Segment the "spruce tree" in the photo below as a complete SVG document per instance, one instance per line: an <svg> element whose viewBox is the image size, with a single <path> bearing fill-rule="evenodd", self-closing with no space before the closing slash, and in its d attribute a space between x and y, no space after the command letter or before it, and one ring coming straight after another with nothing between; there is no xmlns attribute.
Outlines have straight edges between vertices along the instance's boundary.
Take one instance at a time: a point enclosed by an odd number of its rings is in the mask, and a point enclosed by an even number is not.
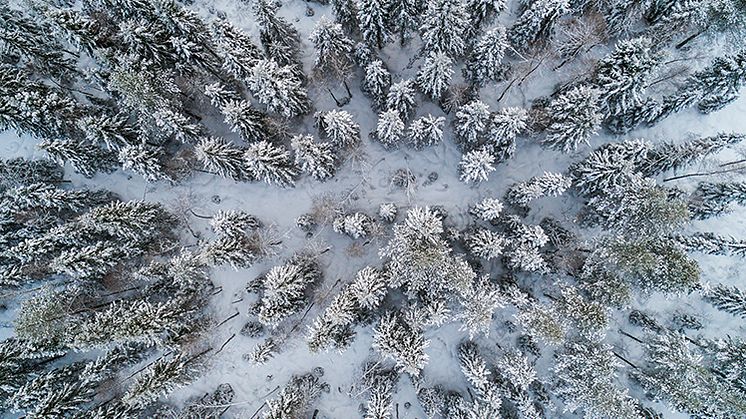
<svg viewBox="0 0 746 419"><path fill-rule="evenodd" d="M245 162L243 158L244 150L234 145L219 137L204 137L195 147L195 154L198 159L206 170L213 172L221 176L239 180L251 179L251 175L248 170Z"/></svg>
<svg viewBox="0 0 746 419"><path fill-rule="evenodd" d="M289 118L307 113L310 109L310 103L305 89L295 75L292 68L288 66L281 66L272 60L260 60L253 67L246 81L248 87L259 102L267 106L268 110L279 114L284 117Z"/></svg>
<svg viewBox="0 0 746 419"><path fill-rule="evenodd" d="M376 60L365 66L365 78L363 79L361 88L366 95L370 98L373 103L374 110L380 110L385 108L386 104L388 91L391 84L391 76L387 68L381 60Z"/></svg>
<svg viewBox="0 0 746 419"><path fill-rule="evenodd" d="M746 292L735 286L729 286L722 284L717 284L717 285L707 288L703 294L705 301L711 304L718 309L736 316L746 318Z"/></svg>
<svg viewBox="0 0 746 419"><path fill-rule="evenodd" d="M243 80L250 75L251 69L257 62L263 58L261 50L256 46L248 35L226 20L214 20L211 27L213 40L216 46L216 52L222 59L222 66L223 70L233 77L239 80Z"/></svg>
<svg viewBox="0 0 746 419"><path fill-rule="evenodd" d="M353 33L357 31L359 27L357 18L358 12L356 0L332 0L331 4L335 17L335 21L340 24L347 33Z"/></svg>
<svg viewBox="0 0 746 419"><path fill-rule="evenodd" d="M400 317L395 314L390 313L382 318L375 330L373 347L380 352L383 357L390 359L396 362L396 368L417 378L426 364L429 358L425 351L429 344L429 340L424 339L422 331L412 327L403 321Z"/></svg>
<svg viewBox="0 0 746 419"><path fill-rule="evenodd" d="M185 353L178 353L171 356L165 356L157 360L139 375L123 397L123 401L129 406L145 407L149 405L165 394L169 393L175 389L185 385L190 382L193 378L195 371L189 364L191 360Z"/></svg>
<svg viewBox="0 0 746 419"><path fill-rule="evenodd" d="M545 196L558 196L564 193L570 187L571 183L570 179L561 174L547 172L542 175L531 178L529 181L513 185L508 191L506 195L506 201L519 207L527 207L530 202L537 198Z"/></svg>
<svg viewBox="0 0 746 419"><path fill-rule="evenodd" d="M319 125L327 139L335 146L339 148L349 147L358 143L360 139L360 130L359 126L355 121L352 115L346 111L332 110L324 113L321 117Z"/></svg>
<svg viewBox="0 0 746 419"><path fill-rule="evenodd" d="M267 57L275 61L279 66L290 66L297 65L300 42L299 34L295 28L281 17L277 13L279 7L279 3L269 0L257 0L254 4L253 10L259 28L261 42L265 49Z"/></svg>
<svg viewBox="0 0 746 419"><path fill-rule="evenodd" d="M389 29L390 25L390 13L391 5L389 1L385 0L357 0L356 4L358 12L357 13L358 27L363 39L369 47L374 48L382 49L389 39L390 33Z"/></svg>
<svg viewBox="0 0 746 419"><path fill-rule="evenodd" d="M314 179L322 181L327 180L334 176L336 169L336 162L337 158L330 144L325 142L321 143L314 142L313 137L309 135L297 135L291 141L291 146L295 153L295 163L301 170L310 174Z"/></svg>
<svg viewBox="0 0 746 419"><path fill-rule="evenodd" d="M421 149L425 147L436 145L443 141L443 129L445 122L445 117L437 117L432 115L428 115L416 119L409 125L408 134L409 143L416 149Z"/></svg>
<svg viewBox="0 0 746 419"><path fill-rule="evenodd" d="M481 141L490 123L490 116L489 107L483 102L478 100L474 100L460 107L456 113L456 119L454 122L454 130L466 150L475 148Z"/></svg>
<svg viewBox="0 0 746 419"><path fill-rule="evenodd" d="M314 64L314 71L322 75L327 75L336 80L341 80L347 77L352 65L352 60L351 55L353 48L353 42L344 34L341 24L331 22L323 16L317 23L309 38L314 45L316 56Z"/></svg>
<svg viewBox="0 0 746 419"><path fill-rule="evenodd" d="M161 152L159 148L146 145L128 145L120 149L118 153L118 157L123 169L134 171L150 182L154 182L163 179L170 179L170 177L164 170Z"/></svg>
<svg viewBox="0 0 746 419"><path fill-rule="evenodd" d="M569 4L567 0L539 0L529 4L508 32L508 39L515 48L520 51L526 51L537 42L540 40L549 38L552 34L554 24L558 19L569 11Z"/></svg>
<svg viewBox="0 0 746 419"><path fill-rule="evenodd" d="M431 51L425 60L417 76L417 82L422 92L435 100L440 99L442 95L448 87L454 72L452 68L453 61L446 53Z"/></svg>
<svg viewBox="0 0 746 419"><path fill-rule="evenodd" d="M321 272L315 260L311 256L297 255L286 264L273 267L261 278L262 296L259 305L259 321L266 325L275 326L290 315L298 311L306 303L305 289L312 283L318 280L321 276Z"/></svg>
<svg viewBox="0 0 746 419"><path fill-rule="evenodd" d="M264 140L251 144L244 152L244 160L247 169L253 179L261 180L269 184L274 184L283 187L289 187L294 185L294 179L297 174L297 169L290 159L289 153L283 148Z"/></svg>
<svg viewBox="0 0 746 419"><path fill-rule="evenodd" d="M576 151L581 144L589 144L588 139L598 132L602 119L602 115L599 111L598 98L598 92L592 88L581 86L567 91L551 102L547 110L551 123L547 129L547 135L541 143L560 150L566 153Z"/></svg>
<svg viewBox="0 0 746 419"><path fill-rule="evenodd" d="M414 112L417 105L416 94L416 88L415 81L411 79L406 79L399 82L392 84L387 95L386 107L397 111L404 121L409 120Z"/></svg>
<svg viewBox="0 0 746 419"><path fill-rule="evenodd" d="M461 57L466 50L466 37L470 32L470 17L463 0L429 0L423 18L423 22L420 28L424 45L422 50L430 52L439 52L452 57Z"/></svg>
<svg viewBox="0 0 746 419"><path fill-rule="evenodd" d="M516 148L516 137L526 131L528 127L528 112L525 108L511 107L507 108L503 108L493 114L486 141L487 146L491 149L496 158L496 162L502 162L511 158L515 152Z"/></svg>
<svg viewBox="0 0 746 419"><path fill-rule="evenodd" d="M506 9L506 4L505 0L466 0L466 9L470 15L470 20L472 25L475 29L479 29L483 25L492 21L494 17Z"/></svg>
<svg viewBox="0 0 746 419"><path fill-rule="evenodd" d="M423 1L419 0L403 0L392 3L391 19L393 31L399 34L400 46L404 47L407 43L418 30L424 9Z"/></svg>
<svg viewBox="0 0 746 419"><path fill-rule="evenodd" d="M44 140L38 146L63 165L66 161L70 163L73 168L84 176L89 178L98 172L108 173L113 170L114 161L114 156L98 147L82 142L70 139L58 139L54 140Z"/></svg>
<svg viewBox="0 0 746 419"><path fill-rule="evenodd" d="M464 72L467 79L476 85L481 87L490 82L494 82L501 81L505 75L507 65L502 63L508 44L505 27L497 26L486 32L478 38L468 58Z"/></svg>
<svg viewBox="0 0 746 419"><path fill-rule="evenodd" d="M375 133L375 137L385 148L394 148L399 146L402 142L405 126L400 116L396 110L391 109L380 114L378 120Z"/></svg>
<svg viewBox="0 0 746 419"><path fill-rule="evenodd" d="M463 154L459 165L460 177L461 181L468 183L486 181L488 178L490 173L495 170L495 157L485 148L479 148Z"/></svg>
<svg viewBox="0 0 746 419"><path fill-rule="evenodd" d="M252 106L250 102L245 100L227 100L220 108L222 115L223 113L225 123L231 127L231 131L239 134L248 142L259 141L267 137L268 128L266 120L267 116L262 112Z"/></svg>

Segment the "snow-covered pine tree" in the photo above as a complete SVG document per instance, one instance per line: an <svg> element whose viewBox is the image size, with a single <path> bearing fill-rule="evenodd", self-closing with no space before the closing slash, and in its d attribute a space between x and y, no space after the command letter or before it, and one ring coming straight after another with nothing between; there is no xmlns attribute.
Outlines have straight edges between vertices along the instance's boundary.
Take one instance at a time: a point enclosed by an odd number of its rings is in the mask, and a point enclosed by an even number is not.
<svg viewBox="0 0 746 419"><path fill-rule="evenodd" d="M358 27L363 39L370 48L382 49L389 39L390 33L389 29L391 21L390 11L392 6L388 0L357 0L356 3L358 12L357 13Z"/></svg>
<svg viewBox="0 0 746 419"><path fill-rule="evenodd" d="M598 100L599 96L596 90L587 86L580 86L565 92L551 102L547 110L548 116L551 120L546 136L542 143L567 153L577 150L582 143L589 144L588 139L598 132L603 118L599 110Z"/></svg>
<svg viewBox="0 0 746 419"><path fill-rule="evenodd" d="M632 178L639 177L639 169L645 161L651 146L647 141L637 139L635 140L628 140L618 143L609 143L598 148L582 161L572 164L569 170L570 175L573 179L573 185L582 195L591 196L619 187L624 187Z"/></svg>
<svg viewBox="0 0 746 419"><path fill-rule="evenodd" d="M515 152L516 148L516 137L528 129L528 112L526 109L517 107L503 108L493 114L488 136L487 135L486 143L495 157L497 163L505 161L511 158Z"/></svg>
<svg viewBox="0 0 746 419"><path fill-rule="evenodd" d="M212 22L211 28L213 41L216 47L216 52L222 59L222 69L234 78L239 80L243 80L250 75L251 69L263 56L262 52L253 42L247 34L232 24L228 20L218 19Z"/></svg>
<svg viewBox="0 0 746 419"><path fill-rule="evenodd" d="M460 107L456 113L456 118L454 122L454 130L456 134L466 150L470 150L475 148L479 145L486 130L490 123L490 113L488 105L479 100L474 100Z"/></svg>
<svg viewBox="0 0 746 419"><path fill-rule="evenodd" d="M360 140L360 127L355 121L353 117L349 112L341 110L332 110L322 114L318 123L320 129L328 140L337 148L345 148L357 144Z"/></svg>
<svg viewBox="0 0 746 419"><path fill-rule="evenodd" d="M609 322L609 309L601 303L594 301L590 301L583 296L575 286L563 285L560 290L562 296L554 302L559 313L569 321L584 341L595 342L600 342L604 339Z"/></svg>
<svg viewBox="0 0 746 419"><path fill-rule="evenodd" d="M390 109L379 114L379 116L374 135L376 140L380 142L385 148L395 148L400 146L404 137L405 127L404 123L396 110Z"/></svg>
<svg viewBox="0 0 746 419"><path fill-rule="evenodd" d="M654 176L669 170L675 170L691 164L716 153L727 147L729 147L739 143L746 139L746 135L733 133L720 133L714 136L704 137L676 144L669 142L664 142L650 149L647 154L645 161L641 164L640 171L647 176Z"/></svg>
<svg viewBox="0 0 746 419"><path fill-rule="evenodd" d="M176 218L164 209L162 205L154 202L138 201L130 201L124 202L115 201L93 208L78 219L78 225L93 231L104 232L117 239L129 241L128 246L133 247L145 245L154 240L162 239L169 229L176 225Z"/></svg>
<svg viewBox="0 0 746 419"><path fill-rule="evenodd" d="M186 353L178 353L174 355L161 357L148 367L136 377L134 382L123 397L123 401L128 405L140 407L146 407L164 395L169 393L175 389L184 386L194 378L195 370L190 364L193 360L188 357Z"/></svg>
<svg viewBox="0 0 746 419"><path fill-rule="evenodd" d="M231 237L240 237L244 235L250 230L255 230L261 227L261 222L254 216L240 210L220 210L210 219L210 225L213 231L219 235Z"/></svg>
<svg viewBox="0 0 746 419"><path fill-rule="evenodd" d="M494 82L501 81L504 77L508 66L502 63L506 50L509 46L505 28L499 25L486 32L478 38L468 58L464 72L465 77L474 84L481 87L490 82ZM488 4L492 2L479 2L482 4ZM470 7L469 10L475 10Z"/></svg>
<svg viewBox="0 0 746 419"><path fill-rule="evenodd" d="M318 280L322 274L314 258L307 255L297 255L285 264L273 267L261 279L262 295L259 305L259 321L265 325L276 326L283 320L300 309L306 302L305 290L310 285Z"/></svg>
<svg viewBox="0 0 746 419"><path fill-rule="evenodd" d="M706 288L703 294L704 299L709 303L718 309L742 318L746 318L746 292L735 286L730 286L722 284L718 284Z"/></svg>
<svg viewBox="0 0 746 419"><path fill-rule="evenodd" d="M309 111L311 106L306 90L296 76L291 66L279 66L275 61L265 59L257 62L252 68L246 82L248 88L260 103L266 105L269 111L277 113L287 118L305 114Z"/></svg>
<svg viewBox="0 0 746 419"><path fill-rule="evenodd" d="M219 108L224 117L224 122L230 126L232 131L241 135L244 140L248 142L260 141L268 136L268 129L266 121L267 116L264 113L252 106L250 102L246 100L239 99L237 100L228 100Z"/></svg>
<svg viewBox="0 0 746 419"><path fill-rule="evenodd" d="M264 419L276 419L297 418L307 416L307 411L314 400L321 396L324 384L319 381L318 377L312 374L293 376L277 397L267 400L267 410L263 415Z"/></svg>
<svg viewBox="0 0 746 419"><path fill-rule="evenodd" d="M429 341L424 338L422 331L409 325L399 316L393 313L388 313L379 323L375 330L373 346L383 357L395 361L397 369L414 377L418 377L422 369L427 363L429 357L424 351L429 345Z"/></svg>
<svg viewBox="0 0 746 419"><path fill-rule="evenodd" d="M453 318L462 323L460 330L464 331L468 331L470 339L478 335L489 335L493 314L495 310L505 305L505 299L498 289L487 278L483 277L475 282L475 283L464 295L460 296L461 305L461 309Z"/></svg>
<svg viewBox="0 0 746 419"><path fill-rule="evenodd" d="M387 97L388 91L391 84L391 75L384 63L380 60L374 60L365 67L365 76L362 82L361 90L372 100L374 110L380 110L386 108Z"/></svg>
<svg viewBox="0 0 746 419"><path fill-rule="evenodd" d="M160 148L151 146L144 144L138 145L128 145L121 148L118 153L118 157L123 169L132 171L140 175L148 182L153 182L164 179L169 180L171 177L165 172L162 160L162 151Z"/></svg>
<svg viewBox="0 0 746 419"><path fill-rule="evenodd" d="M256 0L253 5L253 9L259 29L261 42L265 49L267 57L276 62L281 66L294 66L299 64L297 56L299 52L300 42L300 38L296 29L289 23L277 14L280 4L271 0ZM293 72L290 68L288 71Z"/></svg>
<svg viewBox="0 0 746 419"><path fill-rule="evenodd" d="M331 0L331 6L335 16L335 21L340 24L347 33L353 33L359 30L359 26L357 18L358 12L356 0Z"/></svg>
<svg viewBox="0 0 746 419"><path fill-rule="evenodd" d="M200 125L190 122L189 118L179 111L166 108L168 109L157 110L152 113L152 117L156 126L167 136L186 144L192 144L200 135L203 129Z"/></svg>
<svg viewBox="0 0 746 419"><path fill-rule="evenodd" d="M399 34L400 46L403 48L412 37L413 33L417 33L420 25L421 17L424 11L424 2L420 0L402 0L393 2L391 13L391 20L393 31Z"/></svg>
<svg viewBox="0 0 746 419"><path fill-rule="evenodd" d="M448 55L443 52L430 51L419 71L417 77L417 83L422 92L434 100L439 100L449 85L454 72L452 67L453 61Z"/></svg>
<svg viewBox="0 0 746 419"><path fill-rule="evenodd" d="M245 166L253 179L261 180L269 184L274 184L283 187L289 187L294 185L294 179L298 173L297 167L293 163L290 158L289 152L280 146L272 144L265 140L263 140L252 144L245 150L244 155Z"/></svg>
<svg viewBox="0 0 746 419"><path fill-rule="evenodd" d="M295 153L295 163L301 170L309 174L315 179L321 181L327 180L334 176L336 169L336 163L337 157L332 148L331 144L325 142L319 143L315 142L311 135L297 135L291 141L291 146Z"/></svg>
<svg viewBox="0 0 746 419"><path fill-rule="evenodd" d="M387 95L386 108L396 110L404 121L407 121L412 115L417 105L416 94L416 85L414 80L410 79L406 79L399 82L392 84Z"/></svg>
<svg viewBox="0 0 746 419"><path fill-rule="evenodd" d="M494 17L506 9L506 4L505 0L466 0L466 9L470 15L470 22L475 30L492 21Z"/></svg>
<svg viewBox="0 0 746 419"><path fill-rule="evenodd" d="M380 219L388 223L393 223L396 217L398 210L396 204L389 202L381 203L379 207L378 215Z"/></svg>
<svg viewBox="0 0 746 419"><path fill-rule="evenodd" d="M703 219L729 212L731 211L730 204L734 202L740 205L746 205L746 183L739 182L729 183L722 183L702 182L698 186L694 193L689 205L690 211L695 218Z"/></svg>
<svg viewBox="0 0 746 419"><path fill-rule="evenodd" d="M559 173L553 173L545 172L543 175L534 177L526 182L518 183L510 187L505 197L506 201L519 207L527 207L532 200L545 196L558 196L564 193L571 185L571 180L567 177Z"/></svg>
<svg viewBox="0 0 746 419"><path fill-rule="evenodd" d="M195 154L198 159L206 170L213 172L221 176L231 178L235 180L242 180L251 179L251 176L246 166L244 159L244 150L228 142L224 139L219 137L204 137L195 147Z"/></svg>
<svg viewBox="0 0 746 419"><path fill-rule="evenodd" d="M460 344L458 350L458 357L462 372L476 392L477 398L469 405L461 398L461 406L450 406L448 410L453 410L467 417L498 417L502 403L501 393L503 393L500 388L493 380L491 376L492 374L475 343L469 341Z"/></svg>
<svg viewBox="0 0 746 419"><path fill-rule="evenodd" d="M438 117L428 114L429 115L415 119L410 125L408 131L408 139L412 147L419 150L429 146L437 145L443 141L443 130L445 122L445 117Z"/></svg>
<svg viewBox="0 0 746 419"><path fill-rule="evenodd" d="M655 236L669 234L684 225L690 219L686 202L681 199L671 196L671 191L657 185L653 179L637 176L630 179L627 184L610 189L599 195L591 198L588 202L588 208L592 217L607 228L628 236Z"/></svg>
<svg viewBox="0 0 746 419"><path fill-rule="evenodd" d="M498 219L502 213L503 208L503 204L497 199L488 197L479 202L476 206L470 209L470 213L479 219L490 222Z"/></svg>
<svg viewBox="0 0 746 419"><path fill-rule="evenodd" d="M71 139L57 139L53 140L44 140L38 146L61 164L69 162L73 168L84 176L89 178L99 172L107 173L112 171L116 160L112 154L103 150L99 147Z"/></svg>
<svg viewBox="0 0 746 419"><path fill-rule="evenodd" d="M476 257L488 260L494 259L500 256L507 245L508 241L503 235L484 228L477 228L465 235L465 242L470 252Z"/></svg>
<svg viewBox="0 0 746 419"><path fill-rule="evenodd" d="M203 244L200 250L200 258L204 264L214 266L229 265L235 270L247 268L254 264L261 257L261 250L256 242L246 235L223 236Z"/></svg>
<svg viewBox="0 0 746 419"><path fill-rule="evenodd" d="M582 410L584 414L590 417L609 417L631 419L640 417L635 401L628 395L627 390L619 387L615 380L620 363L615 359L611 346L584 341L572 341L566 343L562 349L555 354L556 362L552 369L554 374L553 383L553 389L555 393L565 404L566 409L572 411Z"/></svg>
<svg viewBox="0 0 746 419"><path fill-rule="evenodd" d="M636 110L644 104L642 95L647 87L650 77L658 67L660 60L660 54L653 51L651 40L644 37L640 37L618 42L614 51L598 62L595 74L595 84L599 91L599 102L605 115L605 123L614 133L623 133L637 125L639 114Z"/></svg>
<svg viewBox="0 0 746 419"><path fill-rule="evenodd" d="M471 30L471 25L469 13L466 9L466 3L462 0L429 0L427 6L420 29L423 44L423 51L434 52L439 52L451 57L460 57L466 52L466 40Z"/></svg>
<svg viewBox="0 0 746 419"><path fill-rule="evenodd" d="M481 148L469 151L462 155L459 165L460 177L461 181L468 183L473 182L479 182L486 181L488 178L490 173L495 170L495 157L490 153L486 147Z"/></svg>
<svg viewBox="0 0 746 419"><path fill-rule="evenodd" d="M554 23L562 16L570 11L568 0L538 0L529 4L508 32L508 38L513 47L520 51L526 51L537 42L543 39L547 39L552 35Z"/></svg>
<svg viewBox="0 0 746 419"><path fill-rule="evenodd" d="M334 220L333 225L334 231L341 234L345 234L354 239L368 236L372 231L375 225L375 222L372 217L360 212L356 212L349 214L341 215Z"/></svg>
<svg viewBox="0 0 746 419"><path fill-rule="evenodd" d="M353 41L344 34L342 27L339 23L334 23L330 21L324 15L317 23L309 39L314 45L316 56L314 64L314 71L323 76L328 76L335 80L341 80L347 77L352 66L352 61L351 54L354 46Z"/></svg>
<svg viewBox="0 0 746 419"><path fill-rule="evenodd" d="M713 417L738 417L746 414L746 406L743 402L743 390L721 377L712 365L712 360L705 356L703 349L690 343L690 337L670 330L663 333L648 334L643 341L646 364L633 372L633 378L639 381L655 400L667 401L677 410L694 416Z"/></svg>
<svg viewBox="0 0 746 419"><path fill-rule="evenodd" d="M104 145L110 150L117 150L123 146L129 144L134 144L137 140L137 133L135 128L129 123L127 114L121 112L113 114L103 112L96 115L88 115L81 118L77 123L84 135L87 141L93 144Z"/></svg>

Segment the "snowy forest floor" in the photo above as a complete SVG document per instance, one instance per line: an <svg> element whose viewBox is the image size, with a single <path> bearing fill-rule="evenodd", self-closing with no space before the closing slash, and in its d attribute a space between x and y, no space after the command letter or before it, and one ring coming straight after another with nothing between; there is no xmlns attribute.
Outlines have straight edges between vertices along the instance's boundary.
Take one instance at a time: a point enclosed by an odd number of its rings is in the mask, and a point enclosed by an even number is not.
<svg viewBox="0 0 746 419"><path fill-rule="evenodd" d="M241 209L270 225L282 241L282 252L245 270L218 269L212 277L219 290L211 302L216 325L238 312L236 316L209 331L213 347L226 346L210 353L206 368L195 382L174 392L167 400L177 405L192 397L214 389L218 383L230 383L236 392L233 404L223 417L249 418L264 402L266 397L293 376L320 366L325 370L324 380L330 385L330 393L322 396L316 406L322 418L358 418L361 398L350 397L358 392L353 387L365 359L374 357L370 324L359 329L354 343L341 355L334 352L311 355L304 340L306 326L328 304L334 293L363 267L380 265L378 250L388 237L373 238L369 245L353 246L354 240L323 227L310 238L294 224L297 217L310 211L317 198L328 195L347 202L349 208L374 215L382 202L393 202L399 206L399 220L409 207L442 205L448 212L447 225L462 228L469 224L468 208L487 196L502 199L508 187L546 171L561 172L598 145L626 138L644 138L654 143L665 140L674 142L724 132L746 132L746 99L742 98L719 112L704 116L692 110L682 111L650 129L638 129L622 137L603 134L592 137L591 144L570 155L543 148L529 137L520 138L515 157L499 165L488 181L473 185L459 182L457 167L461 155L448 128L442 144L419 151L408 149L388 150L367 138L378 117L371 109L369 100L359 91L359 76L350 81L353 97L343 108L354 115L361 126L365 161L346 161L334 178L322 184L305 176L293 188L283 189L259 183L242 183L199 172L179 184L147 183L140 178L121 171L88 179L67 170L66 177L74 187L111 190L125 200L140 199L160 202L175 213L182 214L189 229L183 232L184 246L194 246L200 236L210 233L206 221L193 215L211 215L218 210ZM324 278L311 305L291 318L286 329L290 335L274 358L262 365L253 365L242 358L259 341L240 334L241 329L252 316L248 311L255 297L244 290L248 282L299 250L310 247L318 250L331 249L320 257ZM480 91L480 98L494 110L508 106L530 106L532 99L551 93L556 84L565 82L586 68L584 62L574 62L558 71L551 70L557 63L548 59L519 85L514 85L498 104L496 100L507 86L506 82L488 85ZM746 335L744 323L705 304L697 293L679 297L654 295L634 301L634 307L655 313L672 313L680 309L702 318L704 336ZM426 382L464 390L467 384L453 358L464 335L455 323L427 331L425 336L433 341L427 350L430 360L423 372ZM280 13L300 31L306 73L312 65L313 49L307 39L316 21L323 15L332 17L328 6L293 0L284 3ZM199 0L192 7L209 19L222 12L235 24L256 37L256 31L249 5L237 0ZM742 259L695 254L702 271L702 280L743 286ZM542 198L533 202L526 223L537 224L543 217L551 216L568 226L576 225L577 201L570 193L558 198ZM715 219L692 222L688 229L746 238L746 208L741 208ZM381 59L389 66L396 82L415 73L418 65L409 65L419 45L402 48L392 42L381 53ZM41 157L45 154L35 148L35 139L0 132L0 158ZM617 332L626 327L626 313L616 311L606 341L633 360L640 354L634 342ZM400 419L423 418L412 386L405 377L399 384L395 398ZM514 314L509 310L497 310L489 336L476 338L479 345L486 348L515 337L502 326ZM746 150L735 147L679 174L718 170L719 163L746 158ZM337 108L324 86L312 85L309 91L317 111ZM417 177L416 186L405 191L390 184L393 172L404 167ZM0 338L13 335L9 320L17 306L0 313ZM290 127L293 132L317 135L310 114L301 124ZM665 182L688 191L693 191L699 176ZM444 114L435 104L424 101L416 114ZM215 110L214 133L233 138ZM561 278L537 275L533 279L538 290ZM610 48L600 46L592 54L603 56ZM668 417L678 417L662 405L657 406ZM739 172L717 176L717 179L742 176ZM582 238L591 236L574 226ZM314 10L314 16L306 16L307 6ZM333 91L343 94L339 86L329 86ZM427 180L435 172L437 180ZM561 410L553 414L565 417Z"/></svg>

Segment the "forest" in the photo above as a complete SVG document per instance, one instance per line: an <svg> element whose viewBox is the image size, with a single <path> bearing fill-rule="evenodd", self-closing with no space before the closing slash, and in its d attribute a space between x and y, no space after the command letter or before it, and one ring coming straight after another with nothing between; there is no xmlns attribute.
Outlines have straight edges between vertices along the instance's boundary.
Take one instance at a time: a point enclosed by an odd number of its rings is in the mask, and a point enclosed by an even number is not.
<svg viewBox="0 0 746 419"><path fill-rule="evenodd" d="M0 0L0 418L520 419L583 418L599 419L746 418L746 135L746 99L739 96L746 79L746 0L102 0Z"/></svg>

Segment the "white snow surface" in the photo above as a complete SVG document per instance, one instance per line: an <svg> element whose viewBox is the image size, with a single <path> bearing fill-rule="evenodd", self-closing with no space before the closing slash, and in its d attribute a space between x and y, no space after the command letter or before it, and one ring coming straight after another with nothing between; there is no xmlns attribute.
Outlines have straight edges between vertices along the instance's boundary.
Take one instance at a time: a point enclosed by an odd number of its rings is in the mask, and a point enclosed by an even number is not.
<svg viewBox="0 0 746 419"><path fill-rule="evenodd" d="M448 211L447 224L462 228L469 224L468 207L487 197L502 198L510 185L547 172L564 172L568 166L601 144L626 138L679 141L724 132L746 132L746 97L718 112L704 116L693 110L682 111L650 129L638 129L625 136L598 135L576 153L568 155L541 147L535 137L520 137L515 157L499 165L487 181L475 185L459 182L457 168L461 153L453 142L451 126L446 126L445 143L420 151L410 149L386 150L366 136L375 127L377 115L371 110L370 102L359 90L359 75L349 83L354 95L350 103L341 108L352 113L361 127L367 165L346 161L334 178L322 184L304 175L293 188L283 189L261 183L242 183L199 172L177 185L162 182L148 184L140 176L120 171L87 179L66 168L66 178L76 187L111 190L125 200L140 199L160 202L177 214L182 214L194 232L206 238L212 236L207 222L187 212L209 215L219 210L239 209L254 215L274 229L283 239L282 253L244 270L216 269L212 280L223 290L213 297L210 308L217 323L237 312L241 314L209 332L214 348L236 335L219 353L211 353L198 380L168 396L167 402L179 405L194 396L213 390L220 383L230 383L236 392L233 404L223 417L249 418L262 406L268 393L285 384L293 374L305 373L320 365L331 390L317 401L318 418L361 418L359 406L366 398L354 387L364 359L377 359L372 346L372 326L358 326L354 343L343 353L310 354L304 339L306 326L322 311L342 285L353 280L355 272L368 265L381 265L377 250L386 240L386 236L365 246L362 256L351 256L345 251L354 240L333 232L330 226L323 227L309 239L295 224L295 219L310 210L313 198L328 193L349 201L349 208L375 216L380 202L395 202L399 208L397 222L412 206L441 205ZM245 322L256 319L248 310L257 297L244 291L247 283L297 251L309 247L317 249L331 248L319 258L325 277L306 316L305 309L282 324L285 329L301 324L276 356L263 365L255 366L242 358L261 340L239 335ZM455 322L425 332L431 343L427 351L430 359L422 374L427 385L443 384L445 388L465 391L467 386L455 359L459 342L468 337ZM670 313L681 309L701 317L706 327L700 331L705 337L746 336L745 323L702 302L699 293L678 297L654 295L636 300L635 305L653 313ZM532 74L522 85L512 88L500 103L495 102L507 83L491 84L481 90L480 97L493 111L506 106L530 106L531 99L551 93L555 85L588 68L582 62L569 65L554 73L551 61ZM285 0L280 13L300 31L306 74L313 63L313 49L307 38L320 16L333 17L329 6L295 0ZM232 0L199 0L192 7L210 20L220 11L259 42L249 3ZM744 286L743 259L693 254L702 267L702 280ZM527 223L536 223L549 214L567 226L574 226L578 200L568 194L555 198L543 198L533 201ZM692 222L688 229L746 238L746 208L737 208L732 213L708 220ZM407 69L411 57L416 57L417 41L402 49L393 41L379 55L390 68L394 82L415 75L419 61ZM43 158L45 153L35 148L35 140L9 131L0 133L0 156L5 159L19 156ZM404 374L394 398L401 419L424 417L409 379ZM633 360L641 354L637 343L617 333L618 328L628 330L625 311L616 313L606 340ZM497 310L489 337L475 338L482 348L494 351L495 345L516 337L504 330L503 322L512 319L512 309ZM744 158L744 147L731 148L682 173L712 170L718 163ZM408 168L417 176L417 186L408 193L390 184L391 175L399 168ZM310 93L317 111L337 108L325 88L311 86ZM293 132L318 135L310 115L292 127ZM416 115L444 115L440 108L423 98ZM16 307L0 314L0 338L13 334L8 318ZM531 277L528 283L540 288L563 278L550 275ZM702 177L669 182L690 192ZM214 126L215 133L237 140L225 125ZM188 231L183 232L184 246L193 246L198 241ZM658 404L654 406L668 417L686 417ZM552 417L574 417L560 406ZM433 184L423 184L432 171L439 175ZM542 363L537 366L540 378L549 376ZM515 18L505 11L500 18L503 24ZM740 178L741 174L727 174L715 179ZM306 6L314 10L315 16L305 16ZM335 93L344 94L340 86L330 86ZM601 57L610 47L593 52ZM644 400L644 396L634 391L631 395ZM623 381L625 376L624 365L619 374Z"/></svg>

